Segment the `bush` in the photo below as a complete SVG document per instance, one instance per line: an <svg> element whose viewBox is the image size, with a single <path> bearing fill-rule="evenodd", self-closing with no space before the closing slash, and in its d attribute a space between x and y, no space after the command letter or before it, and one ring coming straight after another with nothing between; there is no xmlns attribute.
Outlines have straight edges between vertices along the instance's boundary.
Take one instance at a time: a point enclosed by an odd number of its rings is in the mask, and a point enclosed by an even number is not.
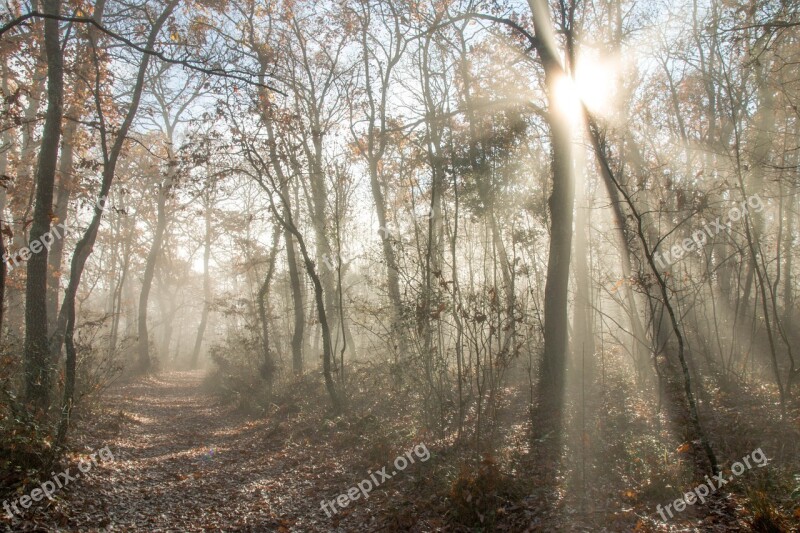
<svg viewBox="0 0 800 533"><path fill-rule="evenodd" d="M226 401L231 403L235 402L238 410L250 414L262 414L269 403L269 392L263 379L260 366L261 362L259 355L260 345L258 339L235 334L225 339L222 344L216 344L210 347L209 354L215 367L207 376L204 383L206 388Z"/></svg>
<svg viewBox="0 0 800 533"><path fill-rule="evenodd" d="M458 475L451 487L450 498L455 514L454 519L465 526L490 526L495 522L496 512L502 501L499 491L506 483L501 474L495 460L487 453L476 470L471 464L463 464Z"/></svg>
<svg viewBox="0 0 800 533"><path fill-rule="evenodd" d="M771 501L768 495L762 491L758 491L750 495L750 512L752 513L751 526L752 530L759 533L781 533L790 529L786 526L782 517Z"/></svg>
<svg viewBox="0 0 800 533"><path fill-rule="evenodd" d="M53 370L56 383L51 393L51 407L48 413L39 417L33 417L18 396L24 387L22 362L18 354L22 354L22 344L9 335L0 353L0 494L6 494L18 487L38 478L40 472L47 473L54 462L59 459L54 444L63 390L63 372L58 374ZM108 337L100 333L104 330L105 316L95 320L86 321L76 330L75 343L78 359L76 363L76 392L74 400L73 417L85 406L92 404L86 400L109 386L122 371L119 354L107 351Z"/></svg>
<svg viewBox="0 0 800 533"><path fill-rule="evenodd" d="M26 482L29 478L36 477L38 472L46 470L53 459L50 426L28 417L22 404L11 392L4 388L1 392L3 400L0 404L0 498L4 498L18 486Z"/></svg>

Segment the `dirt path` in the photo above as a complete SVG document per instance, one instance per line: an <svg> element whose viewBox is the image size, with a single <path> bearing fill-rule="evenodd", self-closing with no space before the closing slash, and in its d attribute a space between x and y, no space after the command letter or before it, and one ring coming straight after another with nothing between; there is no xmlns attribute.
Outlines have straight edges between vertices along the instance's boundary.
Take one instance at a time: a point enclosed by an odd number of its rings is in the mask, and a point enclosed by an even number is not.
<svg viewBox="0 0 800 533"><path fill-rule="evenodd" d="M347 479L339 465L313 458L336 456L321 443L299 443L284 433L285 425L269 421L255 421L237 415L200 389L202 374L195 372L166 372L145 380L121 386L105 395L103 402L114 413L121 411L123 421L116 435L105 441L86 443L87 452L108 445L116 460L95 467L82 478L59 491L57 503L40 502L34 506L24 522L16 524L14 530L109 531L333 531L333 524L319 509L320 499L337 495L342 479ZM77 460L70 469L73 474L77 471Z"/></svg>
<svg viewBox="0 0 800 533"><path fill-rule="evenodd" d="M243 416L202 389L202 372L165 372L152 377L116 387L93 400L103 407L75 424L70 443L76 454L65 459L71 476L78 474L78 464L90 453L108 446L115 460L101 463L55 493L55 501L36 501L21 519L0 519L0 531L97 532L327 532L466 531L445 526L451 505L440 498L442 487L431 484L446 475L447 464L429 439L433 460L412 467L373 490L368 500L360 499L330 518L320 509L320 501L335 499L403 449L401 432L379 427L383 419L353 416L334 421L324 420L319 406L323 401L310 389L298 383L263 420ZM564 511L576 508L579 502L552 508L553 487L543 482L520 504L508 505L503 531L624 531L632 529L635 508L619 509L615 497L628 487L608 473L600 473L590 495L597 507L584 516ZM673 528L730 531L738 529L733 511L716 504L695 515L688 512L669 523ZM406 433L414 423L400 418L392 422ZM652 513L655 504L637 508L639 513ZM379 445L387 440L390 435L393 448ZM557 489L566 492L570 479ZM417 435L412 442L423 442Z"/></svg>

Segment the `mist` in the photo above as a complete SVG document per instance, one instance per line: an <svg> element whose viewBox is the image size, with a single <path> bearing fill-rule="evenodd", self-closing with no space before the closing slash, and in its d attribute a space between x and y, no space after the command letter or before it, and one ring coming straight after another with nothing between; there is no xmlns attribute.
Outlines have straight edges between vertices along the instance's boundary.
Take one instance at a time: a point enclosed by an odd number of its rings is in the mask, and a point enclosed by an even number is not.
<svg viewBox="0 0 800 533"><path fill-rule="evenodd" d="M0 492L7 531L667 531L712 530L793 531L800 526L800 456L798 244L800 6L792 2L553 2L257 1L104 0L93 4L45 0L0 8Z"/></svg>

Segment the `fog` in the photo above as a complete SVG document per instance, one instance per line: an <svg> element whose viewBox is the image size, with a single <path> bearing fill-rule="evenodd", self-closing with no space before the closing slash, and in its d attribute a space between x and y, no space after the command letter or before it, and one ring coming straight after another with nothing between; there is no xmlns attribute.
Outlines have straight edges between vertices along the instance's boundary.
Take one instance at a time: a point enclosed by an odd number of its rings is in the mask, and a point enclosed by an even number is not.
<svg viewBox="0 0 800 533"><path fill-rule="evenodd" d="M800 524L797 273L798 181L798 6L791 2L544 2L251 1L105 0L91 4L45 0L39 4L8 4L1 10L0 223L0 492L8 531L661 531L716 530L791 531Z"/></svg>

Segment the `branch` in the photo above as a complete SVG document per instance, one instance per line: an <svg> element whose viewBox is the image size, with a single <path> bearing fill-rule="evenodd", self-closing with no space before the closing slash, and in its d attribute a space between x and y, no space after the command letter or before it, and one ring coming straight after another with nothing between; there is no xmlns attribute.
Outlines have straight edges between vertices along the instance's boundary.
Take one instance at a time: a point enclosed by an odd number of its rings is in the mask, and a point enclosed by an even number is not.
<svg viewBox="0 0 800 533"><path fill-rule="evenodd" d="M477 104L472 108L477 111L490 111L494 109L504 110L512 105L520 105L542 117L548 117L548 112L531 101L523 98L506 98ZM395 132L412 129L426 122L437 121L443 121L465 113L466 109L461 108L444 113L442 113L433 118L426 116L414 121L406 123L394 128L386 128L386 132Z"/></svg>
<svg viewBox="0 0 800 533"><path fill-rule="evenodd" d="M767 30L786 28L790 28L800 26L800 21L772 21L770 22L758 23L741 26L736 26L722 30L720 31L727 32L744 31L744 30L760 28Z"/></svg>
<svg viewBox="0 0 800 533"><path fill-rule="evenodd" d="M168 57L162 52L139 45L127 38L105 27L91 17L77 17L47 14L37 11L32 11L14 19L0 27L0 38L10 30L32 18L54 19L59 21L77 23L86 23L93 26L106 35L144 54L148 54L156 57L167 63L179 65L192 70L215 76L228 78L240 81L246 84L268 89L286 97L286 93L272 86L260 83L239 75L228 72L221 68L208 68L200 66L188 60L182 60Z"/></svg>
<svg viewBox="0 0 800 533"><path fill-rule="evenodd" d="M439 29L459 21L464 20L476 19L485 20L496 23L506 25L524 37L530 44L528 51L539 48L541 44L539 39L517 23L508 18L504 18L481 13L470 12L449 18L429 28L424 34L431 33Z"/></svg>

